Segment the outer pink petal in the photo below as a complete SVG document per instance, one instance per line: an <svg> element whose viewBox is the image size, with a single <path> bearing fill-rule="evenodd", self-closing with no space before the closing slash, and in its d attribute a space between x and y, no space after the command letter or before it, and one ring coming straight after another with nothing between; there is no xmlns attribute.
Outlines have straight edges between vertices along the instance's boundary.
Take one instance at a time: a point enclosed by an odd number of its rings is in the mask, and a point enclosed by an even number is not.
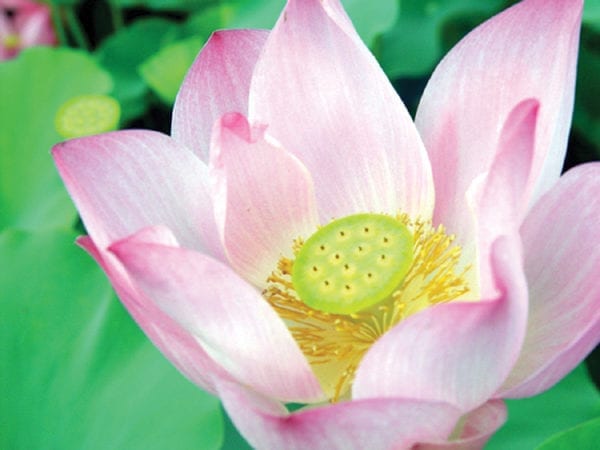
<svg viewBox="0 0 600 450"><path fill-rule="evenodd" d="M533 395L550 387L575 367L600 341L600 211L600 163L594 163L577 167L567 172L553 189L540 199L527 218L521 230L525 254L525 268L530 290L530 313L526 337L521 356L503 388L502 396L517 397Z"/></svg>
<svg viewBox="0 0 600 450"><path fill-rule="evenodd" d="M88 231L97 246L105 248L115 241L130 235L142 228L160 224L168 226L183 245L204 250L220 258L223 254L213 217L207 182L208 168L188 150L165 135L149 131L134 130L115 132L72 140L56 145L52 151L58 169L82 217Z"/></svg>
<svg viewBox="0 0 600 450"><path fill-rule="evenodd" d="M515 242L506 238L500 238L494 246L492 259L498 293L494 299L475 302L457 302L431 307L402 321L372 346L359 365L353 387L353 398L394 397L410 397L418 399L447 402L458 406L465 413L485 402L498 388L507 376L518 356L524 336L527 316L527 288L521 266L521 257Z"/></svg>
<svg viewBox="0 0 600 450"><path fill-rule="evenodd" d="M239 112L247 115L248 103L248 95L251 77L257 58L268 35L268 31L256 30L229 30L216 32L212 35L191 67L178 93L173 110L172 131L173 138L181 142L196 153L203 161L208 161L211 134L214 122L227 112Z"/></svg>
<svg viewBox="0 0 600 450"><path fill-rule="evenodd" d="M14 56L15 53L13 49L9 49L5 47L4 42L5 37L15 33L14 26L11 20L8 19L4 14L0 13L0 61L8 59Z"/></svg>
<svg viewBox="0 0 600 450"><path fill-rule="evenodd" d="M516 104L527 98L539 98L540 106L535 151L530 182L535 185L538 194L546 190L558 178L564 158L572 110L577 52L582 0L525 0L496 16L469 34L448 54L435 71L424 93L417 114L416 122L431 159L436 192L435 221L446 225L451 232L468 237L470 225L465 196L466 191L475 178L488 170L494 159L502 123Z"/></svg>
<svg viewBox="0 0 600 450"><path fill-rule="evenodd" d="M284 324L256 290L236 275L231 269L204 255L186 249L162 245L138 243L133 240L125 240L110 247L145 294L165 313L193 335L207 353L240 381L267 395L287 401L311 402L321 399L324 395L307 361Z"/></svg>
<svg viewBox="0 0 600 450"><path fill-rule="evenodd" d="M35 4L18 12L15 17L15 25L18 31L19 36L22 42L22 47L29 47L37 45L53 45L57 42L52 23L50 10L48 6L43 4Z"/></svg>
<svg viewBox="0 0 600 450"><path fill-rule="evenodd" d="M89 237L85 236L76 241L102 266L119 297L128 311L150 339L173 364L192 381L208 391L215 392L213 378L224 379L230 379L230 375L208 356L192 335L159 309L138 287L125 271L122 265L113 254L98 248ZM140 242L171 242L174 238L167 229L159 227L144 230L136 235L135 239Z"/></svg>
<svg viewBox="0 0 600 450"><path fill-rule="evenodd" d="M269 125L269 133L305 164L314 179L321 219L326 222L332 218L365 211L396 213L401 210L415 216L430 217L433 201L430 168L422 143L408 113L376 61L359 39L337 1L290 0L266 43L252 79L249 110L251 119Z"/></svg>
<svg viewBox="0 0 600 450"><path fill-rule="evenodd" d="M276 267L279 259L284 254L291 256L293 242L296 237L309 235L316 230L318 222L312 181L306 169L294 156L267 139L262 128L251 128L243 115L231 113L224 116L214 128L211 161L211 172L214 186L213 197L217 222L226 253L233 267L246 278L258 286L264 286L267 278Z"/></svg>
<svg viewBox="0 0 600 450"><path fill-rule="evenodd" d="M232 383L220 383L218 389L219 395L227 411L235 425L253 447L265 450L320 450L408 449L421 440L443 440L449 435L460 414L458 410L447 404L401 399L370 399L340 403L304 410L289 414L282 405Z"/></svg>
<svg viewBox="0 0 600 450"><path fill-rule="evenodd" d="M39 3L37 3L31 0L0 0L0 7L15 9L25 9L39 7Z"/></svg>
<svg viewBox="0 0 600 450"><path fill-rule="evenodd" d="M477 198L475 207L478 259L472 258L471 261L478 261L480 273L480 292L487 296L495 289L490 257L492 243L501 235L517 234L527 207L527 197L526 193L535 144L536 125L538 114L539 104L536 100L530 99L519 103L511 112L501 132L496 155L488 174L476 182L472 190L477 190ZM468 247L462 246L467 254L471 253Z"/></svg>
<svg viewBox="0 0 600 450"><path fill-rule="evenodd" d="M469 413L461 420L460 431L459 437L443 442L435 442L419 444L412 449L414 450L478 450L483 448L492 435L506 421L507 415L507 410L504 402L497 400L491 400L475 410Z"/></svg>

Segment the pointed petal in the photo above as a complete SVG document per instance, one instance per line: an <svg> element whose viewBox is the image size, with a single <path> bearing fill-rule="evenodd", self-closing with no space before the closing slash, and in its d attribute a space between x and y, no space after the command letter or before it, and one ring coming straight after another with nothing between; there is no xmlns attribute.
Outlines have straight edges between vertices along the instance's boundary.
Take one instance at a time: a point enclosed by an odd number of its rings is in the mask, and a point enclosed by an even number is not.
<svg viewBox="0 0 600 450"><path fill-rule="evenodd" d="M196 59L185 78L177 96L173 110L172 131L173 138L191 149L204 161L208 161L211 134L214 122L226 112L239 112L247 115L249 86L253 70L263 45L268 35L268 31L258 30L228 30L215 32L210 38Z"/></svg>
<svg viewBox="0 0 600 450"><path fill-rule="evenodd" d="M435 306L406 318L376 342L365 355L358 368L353 386L353 398L392 397L408 396L418 399L446 402L458 406L464 413L484 403L498 388L507 376L518 355L524 335L527 315L527 289L521 267L521 257L515 241L508 238L500 238L494 246L492 258L498 292L493 300L484 299L477 302L457 302Z"/></svg>
<svg viewBox="0 0 600 450"><path fill-rule="evenodd" d="M0 14L0 37L3 41L5 36L10 35L14 33L14 26L11 20L8 19L4 14ZM5 45L0 45L0 62L12 57L14 53L14 51L5 47Z"/></svg>
<svg viewBox="0 0 600 450"><path fill-rule="evenodd" d="M514 397L530 396L549 388L574 368L600 341L600 248L597 244L600 239L600 163L593 163L577 167L567 172L552 190L540 199L528 216L521 230L525 253L525 268L530 290L530 312L526 337L521 355L513 371L503 387L503 396Z"/></svg>
<svg viewBox="0 0 600 450"><path fill-rule="evenodd" d="M218 388L219 394L227 411L235 425L253 447L262 449L313 450L407 449L420 440L435 439L446 439L460 415L459 411L447 404L400 399L370 399L333 404L304 410L289 414L282 405L260 396L241 386L230 383L220 383Z"/></svg>
<svg viewBox="0 0 600 450"><path fill-rule="evenodd" d="M231 379L227 372L222 368L205 352L192 335L159 309L156 305L141 292L139 288L127 274L119 261L109 252L99 249L87 235L78 239L77 243L87 251L98 263L104 270L117 294L125 307L155 346L190 380L201 387L211 392L215 393L214 379ZM157 227L150 229L146 229L137 234L135 239L140 242L173 242L174 237L170 231L162 227Z"/></svg>
<svg viewBox="0 0 600 450"><path fill-rule="evenodd" d="M193 335L207 353L233 376L240 381L267 395L286 400L305 402L319 400L323 395L307 361L284 324L256 290L236 275L231 269L204 255L185 249L162 245L138 243L133 240L124 240L111 247L132 278L149 298L165 313Z"/></svg>
<svg viewBox="0 0 600 450"><path fill-rule="evenodd" d="M50 10L48 6L43 4L35 4L25 8L15 14L15 26L19 35L22 48L38 45L53 45L57 42L52 23Z"/></svg>
<svg viewBox="0 0 600 450"><path fill-rule="evenodd" d="M87 229L95 244L104 249L113 242L128 236L145 227L161 224L170 228L182 245L204 250L219 258L224 258L213 217L207 182L208 168L188 150L165 135L153 131L129 130L76 139L56 145L52 151L56 165L81 215Z"/></svg>
<svg viewBox="0 0 600 450"><path fill-rule="evenodd" d="M376 61L359 39L337 1L291 0L270 35L257 64L251 86L249 112L251 120L269 124L269 133L306 165L314 180L321 218L324 222L354 213L369 211L395 214L402 210L414 216L430 217L433 199L430 169L424 148L408 113Z"/></svg>
<svg viewBox="0 0 600 450"><path fill-rule="evenodd" d="M262 128L251 128L243 115L232 113L224 116L215 127L211 160L211 171L216 219L226 253L232 266L246 279L263 288L268 277L277 266L278 261L282 255L292 256L292 246L295 238L309 235L316 230L318 222L312 181L305 167L292 155L269 140Z"/></svg>
<svg viewBox="0 0 600 450"><path fill-rule="evenodd" d="M488 170L494 159L502 123L515 105L527 98L537 98L540 104L535 151L530 182L537 196L558 179L564 158L572 111L576 63L582 1L542 0L525 0L494 17L468 35L448 54L436 69L424 93L417 114L416 123L430 155L436 189L436 222L443 223L452 232L460 237L463 229L469 229L465 193L474 179Z"/></svg>
<svg viewBox="0 0 600 450"><path fill-rule="evenodd" d="M575 337L571 343L567 345L551 359L534 373L527 377L523 377L523 373L518 373L524 366L531 365L525 355L519 360L515 370L504 385L495 396L503 398L516 398L531 397L551 388L577 366L600 343L600 323L597 313L594 317L596 321L592 326L586 325L586 330ZM526 378L522 382L514 387L510 386L514 379L518 379Z"/></svg>
<svg viewBox="0 0 600 450"><path fill-rule="evenodd" d="M483 449L485 445L490 438L504 423L507 417L507 410L505 404L500 400L491 400L475 410L467 414L460 422L460 433L458 437L445 442L439 442L423 443L416 446L413 450L478 450Z"/></svg>
<svg viewBox="0 0 600 450"><path fill-rule="evenodd" d="M489 171L482 181L476 184L477 196L475 211L477 235L476 239L472 239L473 245L477 242L477 258L470 259L479 263L481 292L486 296L494 290L494 276L492 272L490 257L492 243L500 236L517 233L527 207L527 184L534 152L536 125L540 103L533 99L528 99L518 104L511 112L501 131L497 152ZM470 255L471 251L463 245L463 251Z"/></svg>

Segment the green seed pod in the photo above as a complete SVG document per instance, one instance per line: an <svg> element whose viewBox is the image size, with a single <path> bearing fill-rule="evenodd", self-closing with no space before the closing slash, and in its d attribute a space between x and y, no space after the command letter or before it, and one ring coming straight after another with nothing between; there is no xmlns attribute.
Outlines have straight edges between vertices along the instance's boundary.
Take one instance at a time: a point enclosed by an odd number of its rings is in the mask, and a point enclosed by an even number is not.
<svg viewBox="0 0 600 450"><path fill-rule="evenodd" d="M293 267L292 283L299 297L309 307L326 312L340 314L352 314L370 307L389 297L402 282L407 274L413 261L413 237L409 229L401 222L390 216L379 214L357 214L336 220L321 228L306 241L297 255Z"/></svg>
<svg viewBox="0 0 600 450"><path fill-rule="evenodd" d="M73 97L63 104L58 110L55 117L55 127L57 131L62 137L67 139L90 135L97 134L117 129L120 117L120 104L113 98L105 95L95 94L91 94Z"/></svg>

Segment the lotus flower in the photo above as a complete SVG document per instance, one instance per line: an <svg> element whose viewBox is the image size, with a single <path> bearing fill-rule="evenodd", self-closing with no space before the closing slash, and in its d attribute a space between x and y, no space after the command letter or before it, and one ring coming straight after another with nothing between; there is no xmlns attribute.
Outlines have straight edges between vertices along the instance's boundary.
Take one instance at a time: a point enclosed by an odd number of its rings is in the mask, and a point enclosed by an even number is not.
<svg viewBox="0 0 600 450"><path fill-rule="evenodd" d="M497 15L464 38L437 67L423 95L414 123L337 0L290 0L272 31L243 30L215 32L198 57L180 89L174 108L171 137L156 132L128 130L67 141L52 149L56 164L90 234L78 241L102 266L127 309L158 348L194 383L219 396L236 426L254 447L270 449L480 448L506 418L503 399L530 396L549 388L580 362L598 341L600 333L600 247L590 244L600 240L600 165L581 165L559 178L570 124L582 1L526 0ZM291 401L307 405L291 413L284 406Z"/></svg>
<svg viewBox="0 0 600 450"><path fill-rule="evenodd" d="M44 4L28 0L0 0L0 61L12 58L18 54L22 49L38 45L56 45L56 38L52 24L49 6Z"/></svg>

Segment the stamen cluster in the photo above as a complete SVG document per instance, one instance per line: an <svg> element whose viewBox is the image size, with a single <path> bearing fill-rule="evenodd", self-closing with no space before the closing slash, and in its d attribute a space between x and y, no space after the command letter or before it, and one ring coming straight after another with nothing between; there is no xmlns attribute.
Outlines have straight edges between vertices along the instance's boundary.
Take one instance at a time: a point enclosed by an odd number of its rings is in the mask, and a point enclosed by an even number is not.
<svg viewBox="0 0 600 450"><path fill-rule="evenodd" d="M454 236L447 235L443 226L433 227L430 221L412 220L403 213L395 218L405 225L413 235L413 260L403 281L386 299L367 309L352 314L339 314L322 311L309 306L297 295L292 280L294 260L284 257L279 260L277 268L269 277L267 286L263 293L264 297L286 323L299 346L311 364L325 391L334 403L347 394L357 367L366 351L386 332L403 319L430 306L454 300L466 294L469 290L466 280L467 266L458 272L461 252L460 246L453 245ZM294 255L298 255L304 244L303 239L297 239L293 245Z"/></svg>

